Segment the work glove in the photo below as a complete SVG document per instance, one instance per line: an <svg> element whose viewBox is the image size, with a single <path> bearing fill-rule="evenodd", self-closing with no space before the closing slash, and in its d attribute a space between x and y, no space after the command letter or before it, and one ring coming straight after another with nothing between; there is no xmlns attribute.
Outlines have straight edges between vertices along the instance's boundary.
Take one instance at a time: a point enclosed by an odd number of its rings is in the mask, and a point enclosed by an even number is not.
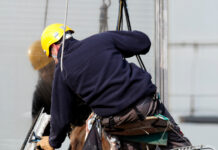
<svg viewBox="0 0 218 150"><path fill-rule="evenodd" d="M39 142L37 142L37 145L36 150L40 150L40 148L44 150L54 150L54 149L49 143L49 136L43 136Z"/></svg>

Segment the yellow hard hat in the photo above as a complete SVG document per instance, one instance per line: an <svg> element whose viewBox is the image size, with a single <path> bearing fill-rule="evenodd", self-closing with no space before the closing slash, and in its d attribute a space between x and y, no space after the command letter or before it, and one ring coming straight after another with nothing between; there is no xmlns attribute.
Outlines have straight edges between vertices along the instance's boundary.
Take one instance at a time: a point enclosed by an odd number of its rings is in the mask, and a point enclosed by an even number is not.
<svg viewBox="0 0 218 150"><path fill-rule="evenodd" d="M35 41L31 46L30 46L28 50L28 54L30 61L32 65L35 70L39 70L46 66L48 64L52 61L54 61L53 58L48 58L44 52L43 53L43 49L42 49L40 40Z"/></svg>
<svg viewBox="0 0 218 150"><path fill-rule="evenodd" d="M47 56L51 56L50 51L50 46L55 43L59 41L62 37L64 33L64 26L63 24L55 23L57 24L52 24L46 27L43 32L41 36L41 43L42 47L45 52ZM66 27L65 32L70 31L73 33L75 32L70 28L67 25Z"/></svg>

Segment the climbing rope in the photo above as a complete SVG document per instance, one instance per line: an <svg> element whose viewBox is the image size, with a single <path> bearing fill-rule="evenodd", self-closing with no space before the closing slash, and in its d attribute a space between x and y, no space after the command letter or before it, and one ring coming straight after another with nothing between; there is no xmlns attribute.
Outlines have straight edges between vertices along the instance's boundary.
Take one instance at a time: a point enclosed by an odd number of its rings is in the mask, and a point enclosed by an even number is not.
<svg viewBox="0 0 218 150"><path fill-rule="evenodd" d="M64 32L63 36L62 45L61 57L60 68L61 66L61 71L63 71L63 55L64 51L65 37L66 24L67 20L68 8L68 4L69 0L66 0L66 8L64 22Z"/></svg>
<svg viewBox="0 0 218 150"><path fill-rule="evenodd" d="M125 13L127 23L128 31L132 31L129 17L129 13L128 12L126 0L120 0L119 14L118 17L117 30L120 31L123 18L123 8ZM144 70L146 70L146 69L142 60L140 56L138 55L136 55L136 57L139 63L140 67Z"/></svg>
<svg viewBox="0 0 218 150"><path fill-rule="evenodd" d="M120 31L121 30L121 26L123 22L123 2L124 1L120 0L119 7L118 19L117 26L116 30Z"/></svg>

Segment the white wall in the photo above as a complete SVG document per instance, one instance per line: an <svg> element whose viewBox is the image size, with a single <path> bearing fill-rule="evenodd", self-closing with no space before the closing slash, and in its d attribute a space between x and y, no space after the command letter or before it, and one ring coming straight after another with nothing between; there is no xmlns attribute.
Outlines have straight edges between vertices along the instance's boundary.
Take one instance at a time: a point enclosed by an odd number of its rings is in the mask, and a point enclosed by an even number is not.
<svg viewBox="0 0 218 150"><path fill-rule="evenodd" d="M169 49L168 53L169 57L168 65L169 77L169 100L171 113L175 116L182 116L190 114L190 95L195 95L195 115L212 115L217 116L218 112L217 106L218 102L218 73L217 69L218 63L218 44L212 45L199 45L195 51L193 46L180 46L172 44L174 43L218 43L218 8L217 10L218 0L169 0ZM207 124L204 125L200 124L187 124L189 123L182 124L178 122L186 136L189 138L194 145L198 145L202 144L207 145L214 145L217 149L218 145L216 139L218 138L216 134L218 129L217 125Z"/></svg>
<svg viewBox="0 0 218 150"><path fill-rule="evenodd" d="M192 1L184 0L183 1L177 0L170 0L169 3L169 94L175 96L172 98L180 98L174 95L185 95L190 94L202 95L207 95L209 94L214 96L208 97L204 97L204 100L209 100L214 101L218 99L218 81L217 79L218 71L215 69L218 64L217 57L218 59L218 46L211 45L199 46L195 51L193 46L177 46L172 43L181 43L185 42L190 43L218 43L218 28L217 30L218 22L218 9L216 8L218 1L214 0L207 1L205 0L190 0ZM214 103L212 103L212 111L214 108ZM182 101L178 99L175 103ZM186 102L186 97L182 97ZM203 97L198 97L200 101ZM172 99L172 103L174 103Z"/></svg>

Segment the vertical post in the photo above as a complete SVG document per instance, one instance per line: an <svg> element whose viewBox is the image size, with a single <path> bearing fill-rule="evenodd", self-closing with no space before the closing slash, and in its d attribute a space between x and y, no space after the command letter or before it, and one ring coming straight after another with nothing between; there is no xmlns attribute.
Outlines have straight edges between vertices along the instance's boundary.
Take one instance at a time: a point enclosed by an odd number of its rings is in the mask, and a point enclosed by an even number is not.
<svg viewBox="0 0 218 150"><path fill-rule="evenodd" d="M160 50L159 52L160 42L159 44L160 40L160 34L159 36L160 32L160 27L159 27L160 22L159 17L160 19L159 15L160 17L160 10L159 6L160 0L156 0L155 3L155 84L157 85L158 89L157 89L159 93L160 91L160 69L159 71L160 63Z"/></svg>
<svg viewBox="0 0 218 150"><path fill-rule="evenodd" d="M158 89L158 91L160 94L162 102L168 107L168 69L167 65L168 45L168 22L167 18L168 14L167 12L168 8L168 0L156 0L155 7L155 32L155 84L157 85Z"/></svg>
<svg viewBox="0 0 218 150"><path fill-rule="evenodd" d="M196 87L195 89L196 81L195 83L196 79L196 71L197 73L196 67L197 69L196 65L197 67L196 63L197 65L198 53L199 47L198 43L193 43L192 46L193 44L193 48L194 52L191 66L192 68L191 67L192 72L191 73L191 88L190 103L190 116L193 116L195 112L195 102L196 96L195 98L196 94Z"/></svg>
<svg viewBox="0 0 218 150"><path fill-rule="evenodd" d="M195 98L194 94L191 94L190 99L190 116L194 116L195 110Z"/></svg>

